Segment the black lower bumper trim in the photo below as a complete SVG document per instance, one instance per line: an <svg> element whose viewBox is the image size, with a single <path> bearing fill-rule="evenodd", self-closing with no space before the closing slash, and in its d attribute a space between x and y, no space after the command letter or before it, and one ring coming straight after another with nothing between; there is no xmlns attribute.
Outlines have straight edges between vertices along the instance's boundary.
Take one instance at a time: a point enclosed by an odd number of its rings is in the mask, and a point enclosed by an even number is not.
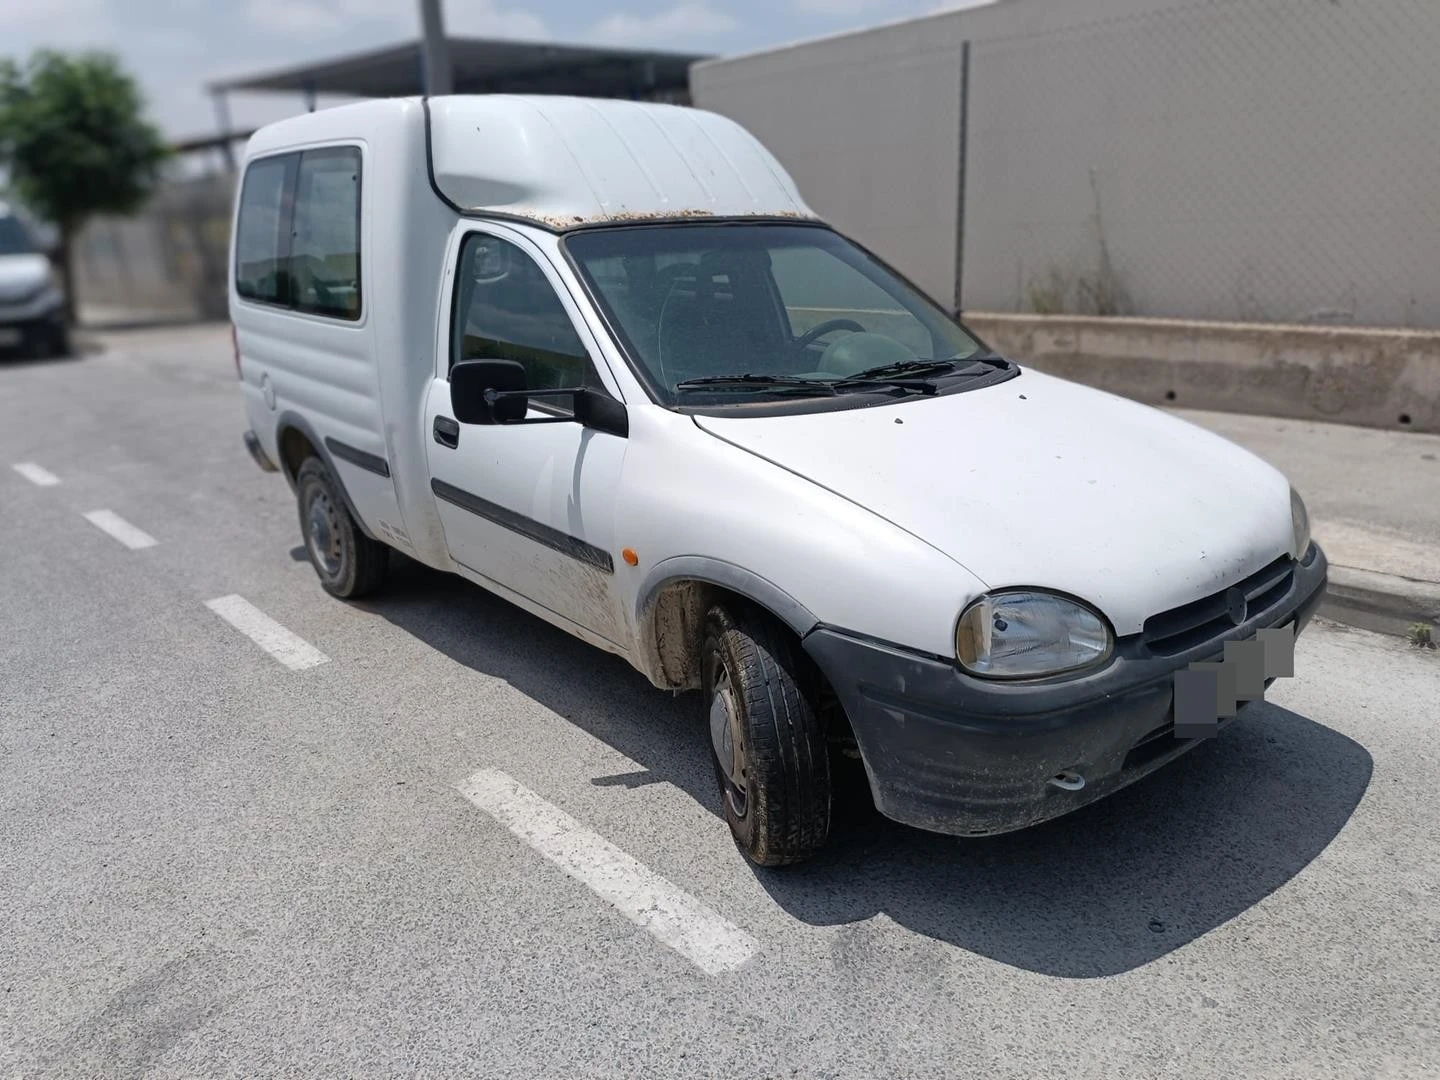
<svg viewBox="0 0 1440 1080"><path fill-rule="evenodd" d="M1283 598L1230 633L1177 656L1153 657L1135 639L1118 642L1115 658L1098 671L1075 678L1031 684L1002 684L969 677L952 664L825 627L804 638L805 649L826 675L847 714L868 773L877 808L891 819L933 831L965 835L985 835L1013 831L1065 814L1145 776L1197 745L1200 740L1176 738L1173 732L1174 672L1194 662L1220 659L1224 641L1248 639L1261 629L1294 623L1297 635L1309 621L1324 595L1328 564L1317 546L1308 562L1297 565L1293 586ZM1062 773L1084 777L1084 787L1051 784L1051 779ZM1221 731L1234 720L1221 719Z"/></svg>

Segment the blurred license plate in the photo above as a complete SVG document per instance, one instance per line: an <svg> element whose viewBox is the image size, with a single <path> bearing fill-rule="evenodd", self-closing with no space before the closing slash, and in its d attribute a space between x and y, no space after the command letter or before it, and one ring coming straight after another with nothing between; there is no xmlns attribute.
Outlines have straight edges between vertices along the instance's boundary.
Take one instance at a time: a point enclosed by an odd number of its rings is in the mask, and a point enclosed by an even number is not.
<svg viewBox="0 0 1440 1080"><path fill-rule="evenodd" d="M0 346L18 345L22 339L22 334L20 330L16 328L6 327L0 327Z"/></svg>

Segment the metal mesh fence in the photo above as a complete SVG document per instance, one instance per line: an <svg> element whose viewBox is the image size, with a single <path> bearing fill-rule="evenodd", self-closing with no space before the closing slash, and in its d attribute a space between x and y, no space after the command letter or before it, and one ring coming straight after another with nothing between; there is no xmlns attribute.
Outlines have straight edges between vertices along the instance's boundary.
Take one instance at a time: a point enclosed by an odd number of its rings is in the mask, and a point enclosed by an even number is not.
<svg viewBox="0 0 1440 1080"><path fill-rule="evenodd" d="M1203 0L1112 17L1069 28L975 40L971 47L967 120L962 302L967 309L1114 314L1249 321L1440 327L1440 4L1436 0Z"/></svg>

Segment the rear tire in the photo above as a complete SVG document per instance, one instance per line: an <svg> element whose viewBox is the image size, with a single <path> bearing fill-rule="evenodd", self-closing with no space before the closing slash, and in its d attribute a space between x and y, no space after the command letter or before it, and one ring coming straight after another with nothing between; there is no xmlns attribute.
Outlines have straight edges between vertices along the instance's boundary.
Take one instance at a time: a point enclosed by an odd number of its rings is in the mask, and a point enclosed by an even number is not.
<svg viewBox="0 0 1440 1080"><path fill-rule="evenodd" d="M307 554L325 590L332 595L345 599L356 599L371 593L382 584L388 565L388 547L366 536L350 513L336 481L324 463L316 457L310 457L301 466L296 479L297 500L301 530Z"/></svg>
<svg viewBox="0 0 1440 1080"><path fill-rule="evenodd" d="M821 848L828 838L831 815L831 780L828 748L824 727L816 709L816 681L790 634L766 615L714 607L707 616L702 650L704 701L710 724L712 752L724 815L738 847L755 866L777 866L803 861Z"/></svg>

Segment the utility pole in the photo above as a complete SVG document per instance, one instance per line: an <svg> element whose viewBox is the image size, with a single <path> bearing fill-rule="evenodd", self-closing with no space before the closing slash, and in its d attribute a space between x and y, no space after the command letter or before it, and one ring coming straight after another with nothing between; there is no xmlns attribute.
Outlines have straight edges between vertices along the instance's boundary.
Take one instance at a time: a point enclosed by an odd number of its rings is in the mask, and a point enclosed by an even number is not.
<svg viewBox="0 0 1440 1080"><path fill-rule="evenodd" d="M441 8L442 0L420 0L423 37L422 48L424 82L423 93L428 96L453 94L453 75Z"/></svg>

